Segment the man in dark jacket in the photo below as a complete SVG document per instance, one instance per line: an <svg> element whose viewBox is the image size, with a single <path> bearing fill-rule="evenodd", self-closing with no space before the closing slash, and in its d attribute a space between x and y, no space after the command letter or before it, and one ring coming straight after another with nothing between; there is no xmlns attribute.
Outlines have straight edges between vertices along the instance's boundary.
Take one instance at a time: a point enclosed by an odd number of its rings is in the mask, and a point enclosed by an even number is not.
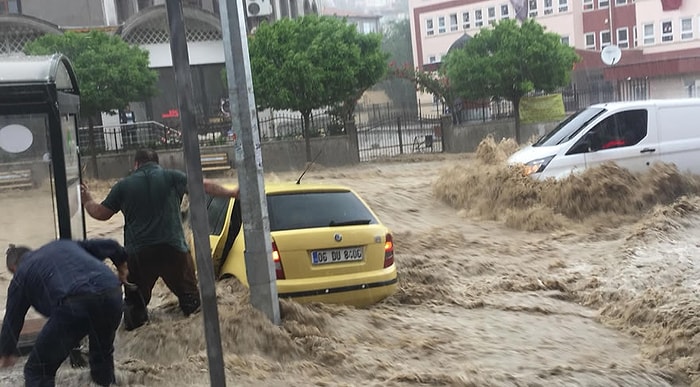
<svg viewBox="0 0 700 387"><path fill-rule="evenodd" d="M15 363L19 336L28 310L33 307L48 319L38 336L24 368L25 386L54 386L55 373L61 364L85 336L89 336L89 363L92 380L98 385L107 386L115 382L113 354L114 350L113 344L122 314L122 296L121 283L125 282L128 274L126 250L115 241L103 238L83 241L59 240L51 242L36 250L11 245L6 254L8 270L14 274L8 290L5 316L0 334L0 366L9 367ZM117 268L118 277L102 261L109 257Z"/></svg>

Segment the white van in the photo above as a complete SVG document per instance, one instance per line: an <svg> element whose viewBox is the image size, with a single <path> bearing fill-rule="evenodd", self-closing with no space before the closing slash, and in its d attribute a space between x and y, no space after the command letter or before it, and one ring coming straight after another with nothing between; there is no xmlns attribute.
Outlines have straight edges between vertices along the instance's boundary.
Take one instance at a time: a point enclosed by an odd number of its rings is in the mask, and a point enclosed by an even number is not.
<svg viewBox="0 0 700 387"><path fill-rule="evenodd" d="M539 178L553 177L560 178L606 162L613 162L634 172L643 172L655 161L674 163L680 171L700 174L700 99L670 99L606 103L593 105L570 116L533 144L518 151L507 160L511 164L524 164L528 175Z"/></svg>

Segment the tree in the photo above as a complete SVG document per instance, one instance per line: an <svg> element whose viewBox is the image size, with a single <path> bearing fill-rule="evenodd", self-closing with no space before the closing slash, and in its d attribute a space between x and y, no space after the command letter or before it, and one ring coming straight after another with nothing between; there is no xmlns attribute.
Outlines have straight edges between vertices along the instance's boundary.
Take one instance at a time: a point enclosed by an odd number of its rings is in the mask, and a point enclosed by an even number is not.
<svg viewBox="0 0 700 387"><path fill-rule="evenodd" d="M516 141L521 142L519 107L521 98L533 90L549 92L568 84L574 63L579 59L573 48L562 43L559 35L545 31L543 26L531 19L527 19L520 24L514 20L505 20L498 22L492 29L484 28L461 49L450 52L442 62L455 94L467 99L502 98L510 100L514 107L516 127Z"/></svg>
<svg viewBox="0 0 700 387"><path fill-rule="evenodd" d="M101 112L124 108L129 102L141 100L155 93L155 87L158 76L154 70L149 69L149 61L148 52L136 46L130 46L119 37L98 31L79 33L70 31L60 35L47 34L27 44L24 52L33 55L48 55L58 52L67 56L72 63L81 93L80 104L82 117L87 119L93 159L93 171L97 171L96 164L96 153L94 139L94 119Z"/></svg>
<svg viewBox="0 0 700 387"><path fill-rule="evenodd" d="M351 116L358 100L365 91L383 77L386 71L386 55L381 50L381 37L377 34L360 34L355 26L335 17L309 15L294 19L283 19L272 24L262 23L248 42L256 103L260 109L271 108L275 109L299 111L303 118L303 133L306 143L306 159L311 162L310 133L309 127L312 110L326 107L340 108L344 117Z"/></svg>

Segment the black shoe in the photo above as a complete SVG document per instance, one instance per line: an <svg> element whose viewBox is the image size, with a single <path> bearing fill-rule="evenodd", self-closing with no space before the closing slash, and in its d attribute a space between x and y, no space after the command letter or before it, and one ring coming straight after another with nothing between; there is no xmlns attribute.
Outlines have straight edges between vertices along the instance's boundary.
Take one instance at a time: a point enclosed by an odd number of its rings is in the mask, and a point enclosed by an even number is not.
<svg viewBox="0 0 700 387"><path fill-rule="evenodd" d="M149 320L147 311L145 308L141 308L135 305L125 305L123 319L124 326L125 330L130 331L140 327L144 325Z"/></svg>
<svg viewBox="0 0 700 387"><path fill-rule="evenodd" d="M179 298L180 307L186 317L199 311L201 306L201 302L199 298L199 295L195 294L196 295L186 295Z"/></svg>

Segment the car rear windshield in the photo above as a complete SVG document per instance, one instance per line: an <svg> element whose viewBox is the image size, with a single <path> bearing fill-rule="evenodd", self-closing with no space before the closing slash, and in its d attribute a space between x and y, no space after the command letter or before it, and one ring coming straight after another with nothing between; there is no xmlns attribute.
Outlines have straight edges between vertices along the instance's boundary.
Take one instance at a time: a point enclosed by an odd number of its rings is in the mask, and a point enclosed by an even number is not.
<svg viewBox="0 0 700 387"><path fill-rule="evenodd" d="M309 228L342 226L364 224L374 224L379 223L361 200L354 193L347 191L336 191L332 192L311 192L288 194L267 195L268 211L271 231L278 231L294 229L305 229Z"/></svg>

